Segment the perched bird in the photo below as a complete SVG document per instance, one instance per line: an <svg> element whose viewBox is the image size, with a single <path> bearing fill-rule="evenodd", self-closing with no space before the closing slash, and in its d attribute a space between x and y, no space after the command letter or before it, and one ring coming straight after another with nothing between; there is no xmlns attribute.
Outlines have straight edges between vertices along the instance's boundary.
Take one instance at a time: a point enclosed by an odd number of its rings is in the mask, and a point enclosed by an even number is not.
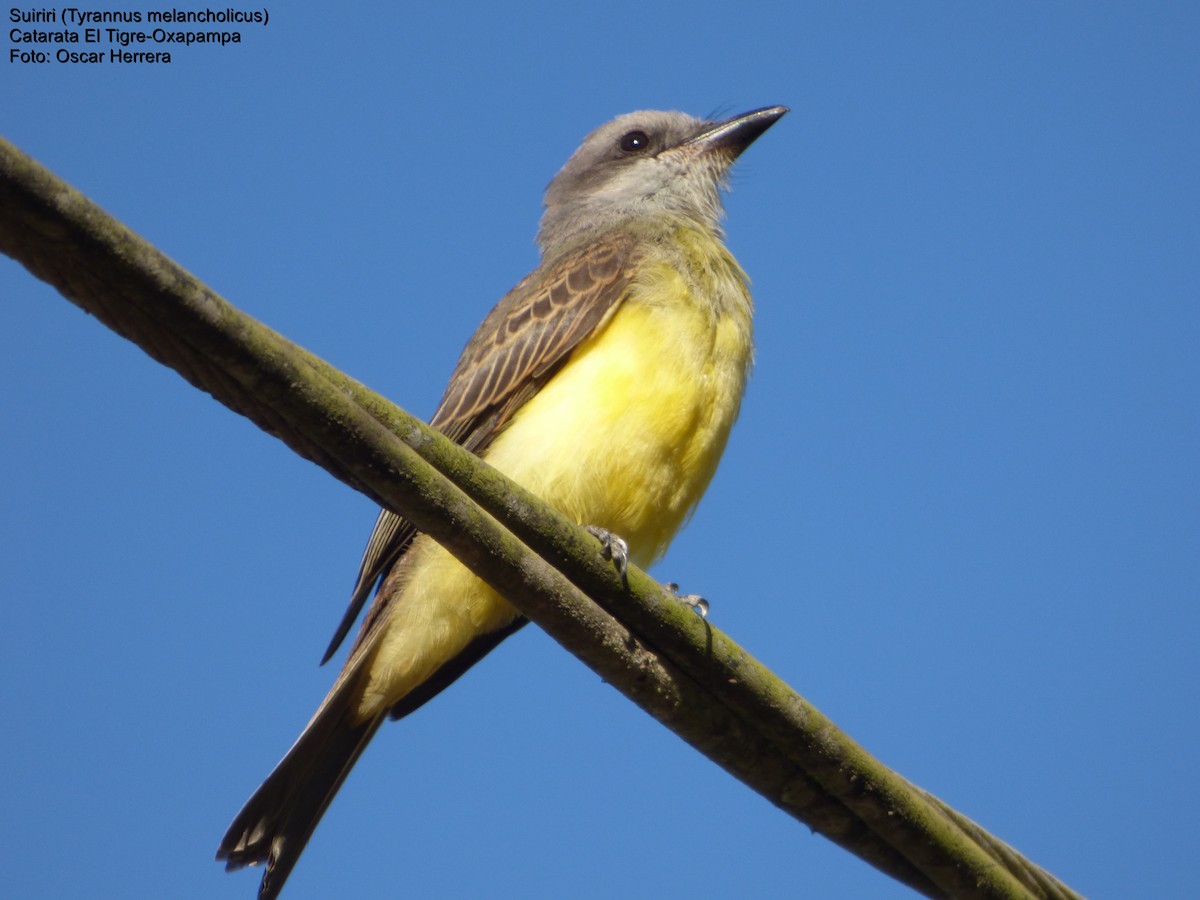
<svg viewBox="0 0 1200 900"><path fill-rule="evenodd" d="M627 544L629 559L646 566L662 554L709 484L737 415L752 360L752 305L746 275L723 244L721 192L734 159L788 110L778 105L713 123L678 112L643 111L620 116L590 134L548 186L539 233L540 265L497 304L466 345L431 424L578 522L618 536ZM232 822L216 853L229 869L266 863L258 897L276 898L313 831L354 763L385 719L405 716L435 696L526 621L511 605L429 538L392 512L383 511L368 542L351 602L324 659L334 654L374 589L375 595L343 670L302 734Z"/></svg>

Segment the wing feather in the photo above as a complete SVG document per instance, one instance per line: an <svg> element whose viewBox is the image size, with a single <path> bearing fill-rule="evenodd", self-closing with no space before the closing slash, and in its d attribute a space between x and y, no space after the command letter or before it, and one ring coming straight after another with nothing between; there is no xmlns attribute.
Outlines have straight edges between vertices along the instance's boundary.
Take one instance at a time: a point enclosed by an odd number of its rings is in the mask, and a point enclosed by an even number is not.
<svg viewBox="0 0 1200 900"><path fill-rule="evenodd" d="M430 425L477 454L484 452L515 414L566 361L577 346L612 316L623 298L635 268L635 240L616 231L538 268L509 292L486 317L462 353ZM410 545L417 531L411 524L390 510L382 510L366 546L349 605L322 660L324 664L342 643L369 596ZM362 625L355 647L363 643L378 623L392 597L379 592Z"/></svg>

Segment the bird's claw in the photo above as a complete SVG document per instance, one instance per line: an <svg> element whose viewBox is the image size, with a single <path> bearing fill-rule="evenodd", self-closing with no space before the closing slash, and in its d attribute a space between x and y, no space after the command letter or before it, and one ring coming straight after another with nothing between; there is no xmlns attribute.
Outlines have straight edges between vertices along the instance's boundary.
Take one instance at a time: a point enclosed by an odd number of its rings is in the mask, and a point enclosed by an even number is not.
<svg viewBox="0 0 1200 900"><path fill-rule="evenodd" d="M627 571L629 556L628 544L625 540L603 528L596 526L586 526L585 530L599 540L602 546L601 552L603 557L612 561L620 576L624 578Z"/></svg>
<svg viewBox="0 0 1200 900"><path fill-rule="evenodd" d="M709 602L703 597L697 594L681 595L678 594L679 586L677 583L669 582L665 586L669 593L677 600L683 604L692 608L702 618L706 619L709 609Z"/></svg>

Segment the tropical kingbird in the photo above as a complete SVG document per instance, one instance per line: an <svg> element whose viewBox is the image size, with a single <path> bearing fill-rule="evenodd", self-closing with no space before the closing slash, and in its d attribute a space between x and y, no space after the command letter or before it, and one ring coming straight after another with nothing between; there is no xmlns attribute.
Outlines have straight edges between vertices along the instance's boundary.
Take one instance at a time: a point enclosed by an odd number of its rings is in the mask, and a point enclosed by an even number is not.
<svg viewBox="0 0 1200 900"><path fill-rule="evenodd" d="M464 349L431 424L576 521L624 539L629 559L645 567L656 559L695 507L714 473L737 414L752 360L752 303L745 273L723 244L721 192L734 159L788 110L778 105L713 123L678 112L644 111L623 115L590 134L548 186L539 233L540 265L496 304ZM364 554L348 610L326 654L326 661L343 640L373 589L376 595L340 676L300 737L235 818L216 853L232 869L266 862L259 898L276 897L321 817L354 763L385 719L406 716L446 687L526 621L509 603L401 516L382 511Z"/></svg>

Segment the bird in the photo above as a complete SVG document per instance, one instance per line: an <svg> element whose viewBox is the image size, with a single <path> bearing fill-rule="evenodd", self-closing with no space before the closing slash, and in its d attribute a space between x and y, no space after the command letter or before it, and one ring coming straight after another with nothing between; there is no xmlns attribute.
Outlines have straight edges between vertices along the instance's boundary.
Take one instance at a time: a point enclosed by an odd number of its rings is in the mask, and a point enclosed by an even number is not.
<svg viewBox="0 0 1200 900"><path fill-rule="evenodd" d="M603 539L605 553L646 567L660 557L699 501L716 470L739 410L753 359L753 307L746 274L724 244L722 195L735 159L789 110L774 105L718 121L674 111L640 111L621 115L591 132L547 186L537 240L540 264L493 307L464 348L430 424ZM233 820L216 853L229 870L265 863L258 898L276 898L345 777L384 721L404 717L432 699L527 621L514 607L403 517L386 509L380 513L363 555L350 603L321 662L330 660L373 595L343 669L300 736Z"/></svg>

